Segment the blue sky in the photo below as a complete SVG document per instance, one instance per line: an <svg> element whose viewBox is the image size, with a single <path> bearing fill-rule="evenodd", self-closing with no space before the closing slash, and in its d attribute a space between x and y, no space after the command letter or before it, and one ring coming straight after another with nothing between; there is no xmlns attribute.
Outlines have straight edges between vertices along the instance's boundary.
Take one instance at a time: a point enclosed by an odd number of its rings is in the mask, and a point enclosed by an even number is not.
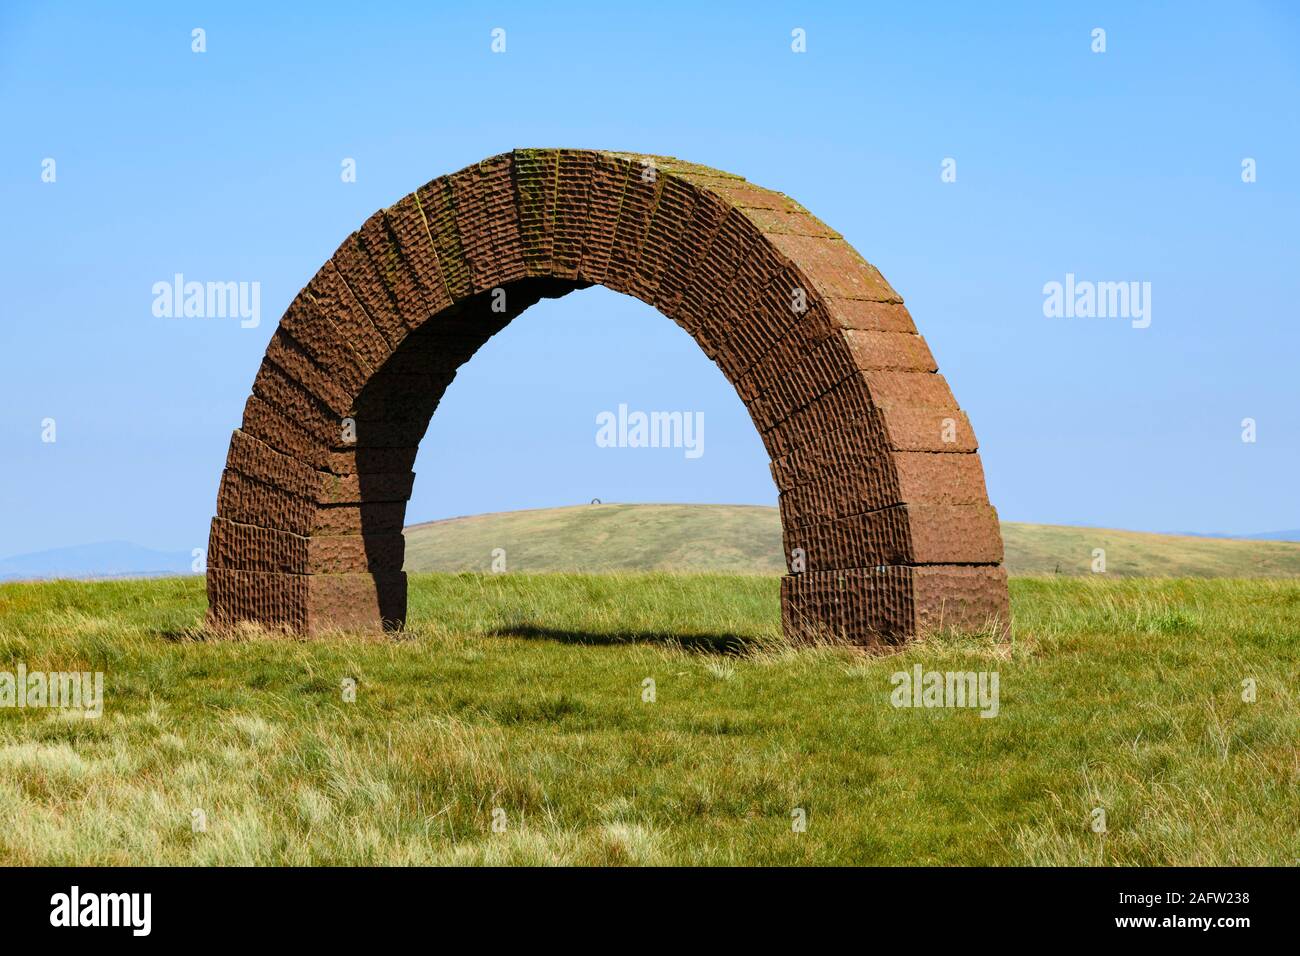
<svg viewBox="0 0 1300 956"><path fill-rule="evenodd" d="M4 5L0 10L0 184L3 311L0 315L0 555L120 538L163 549L203 547L229 438L278 315L340 241L370 213L438 175L515 146L585 146L674 155L723 168L790 194L846 236L900 290L979 436L991 497L1004 519L1161 530L1253 532L1300 527L1300 418L1297 233L1300 216L1300 17L1286 4L756 4L316 4L300 15L262 4ZM532 308L462 368L423 442L408 520L589 501L776 502L762 446L731 386L682 331L642 303L596 288ZM680 450L597 448L595 416L624 402L634 409L703 411L706 454L690 460ZM194 280L260 282L263 322L155 318L151 287L179 272ZM1043 285L1070 274L1090 280L1151 282L1151 321L1044 317ZM206 30L207 53L191 52L192 28ZM792 29L806 30L807 53L790 51ZM506 53L489 50L494 27L506 29ZM357 182L341 182L341 162L356 159ZM1242 442L1242 419L1256 419L1257 442ZM957 182L941 182L941 163L956 159ZM1245 157L1257 161L1257 182L1241 182ZM57 441L42 442L43 419L55 419ZM43 159L55 159L56 182L42 182ZM1106 52L1091 52L1096 27L1106 30Z"/></svg>

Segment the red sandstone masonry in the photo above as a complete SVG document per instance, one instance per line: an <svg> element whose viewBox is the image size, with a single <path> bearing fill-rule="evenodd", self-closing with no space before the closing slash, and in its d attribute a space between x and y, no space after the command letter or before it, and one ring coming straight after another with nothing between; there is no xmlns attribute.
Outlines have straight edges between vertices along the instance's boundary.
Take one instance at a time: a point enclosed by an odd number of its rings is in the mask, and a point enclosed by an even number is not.
<svg viewBox="0 0 1300 956"><path fill-rule="evenodd" d="M1010 612L1006 569L1000 565L973 567L930 567L916 568L913 573L913 595L915 614L915 633L922 634L943 629L965 631L979 631L988 629L1004 639L1009 633Z"/></svg>
<svg viewBox="0 0 1300 956"><path fill-rule="evenodd" d="M583 245L588 217L588 207L596 156L589 151L559 150L556 173L556 199L555 222L551 238L552 247L551 274L560 279L577 280L582 260Z"/></svg>
<svg viewBox="0 0 1300 956"><path fill-rule="evenodd" d="M310 281L305 290L317 313L331 322L337 330L341 340L349 346L367 369L376 370L391 353L391 348L347 286L331 259Z"/></svg>
<svg viewBox="0 0 1300 956"><path fill-rule="evenodd" d="M519 280L528 274L516 205L512 156L499 156L478 164L450 177L457 228L470 272L474 292L481 292Z"/></svg>
<svg viewBox="0 0 1300 956"><path fill-rule="evenodd" d="M792 261L797 262L820 294L833 298L856 299L877 302L902 302L901 298L875 269L842 240L785 234L776 234L769 237L772 244Z"/></svg>
<svg viewBox="0 0 1300 956"><path fill-rule="evenodd" d="M955 408L885 404L878 409L891 448L897 451L924 451L940 453L960 453L977 451L977 442L966 414Z"/></svg>
<svg viewBox="0 0 1300 956"><path fill-rule="evenodd" d="M403 257L410 265L411 270L424 286L434 311L438 313L452 304L451 292L443 276L437 253L416 193L411 193L384 212Z"/></svg>
<svg viewBox="0 0 1300 956"><path fill-rule="evenodd" d="M328 457L330 444L320 442L275 407L256 395L251 395L246 403L241 429L246 434L258 439L281 453L315 467L323 465Z"/></svg>
<svg viewBox="0 0 1300 956"><path fill-rule="evenodd" d="M988 502L982 464L977 454L952 454L917 452L897 452L894 457L902 501L922 501L957 504L974 504Z"/></svg>
<svg viewBox="0 0 1300 956"><path fill-rule="evenodd" d="M410 497L415 476L413 472L408 471L403 473L337 474L325 472L316 472L318 483L314 490L316 504L359 504L363 502L406 502Z"/></svg>
<svg viewBox="0 0 1300 956"><path fill-rule="evenodd" d="M246 621L297 632L316 633L331 628L354 630L377 630L400 626L406 614L406 580L403 572L307 575L224 569L209 569L207 580L211 622L218 626L229 626Z"/></svg>
<svg viewBox="0 0 1300 956"><path fill-rule="evenodd" d="M381 377L377 375L369 387L354 402L350 413L353 418L389 419L427 417L433 413L454 377L455 371L446 371L436 374L426 374L398 372L389 373L387 368Z"/></svg>
<svg viewBox="0 0 1300 956"><path fill-rule="evenodd" d="M320 574L308 576L308 631L332 628L355 630L388 630L402 627L406 616L406 577L404 572L382 572L347 574Z"/></svg>
<svg viewBox="0 0 1300 956"><path fill-rule="evenodd" d="M212 520L208 544L207 565L211 568L304 574L309 572L309 543L313 539L300 535L217 517Z"/></svg>
<svg viewBox="0 0 1300 956"><path fill-rule="evenodd" d="M448 177L440 177L422 187L414 194L423 215L445 286L454 302L459 301L472 294L472 283L470 271L465 259L456 222L456 214L451 186Z"/></svg>
<svg viewBox="0 0 1300 956"><path fill-rule="evenodd" d="M318 535L309 539L308 571L314 574L328 574L374 572L397 572L402 570L406 540L401 533L388 534L342 535L336 536Z"/></svg>
<svg viewBox="0 0 1300 956"><path fill-rule="evenodd" d="M208 588L213 622L248 620L311 634L332 627L400 626L407 610L402 529L418 443L458 367L510 320L539 299L596 283L640 297L687 330L734 384L772 456L788 560L800 549L802 571L781 581L785 632L794 640L842 639L866 646L901 641L936 627L1005 627L1008 611L1000 532L988 499L974 434L896 291L844 239L793 200L735 176L667 157L568 149L514 150L432 181L364 222L294 300L273 337L230 448L209 544ZM358 441L346 445L343 419L353 419Z"/></svg>
<svg viewBox="0 0 1300 956"><path fill-rule="evenodd" d="M277 330L268 346L264 361L272 364L302 386L316 400L340 417L346 415L351 405L351 395L327 372L314 362L308 354L281 330Z"/></svg>
<svg viewBox="0 0 1300 956"><path fill-rule="evenodd" d="M235 470L264 484L271 485L298 497L311 498L318 486L319 473L309 465L291 456L284 454L245 432L237 430L233 433L226 465L228 469Z"/></svg>
<svg viewBox="0 0 1300 956"><path fill-rule="evenodd" d="M206 575L207 592L209 604L208 624L218 627L227 627L247 622L274 629L281 628L294 632L311 633L310 598L308 584L311 576L217 567L209 566Z"/></svg>
<svg viewBox="0 0 1300 956"><path fill-rule="evenodd" d="M360 474L364 475L397 473L410 470L413 466L418 450L415 446L400 448L359 448L353 446L331 450L326 457L322 472L337 475Z"/></svg>
<svg viewBox="0 0 1300 956"><path fill-rule="evenodd" d="M739 212L760 238L749 245L746 257L721 302L728 319L719 348L720 365L732 380L738 379L748 367L776 343L815 299L811 293L811 283L802 272L770 239L775 235L791 235L798 237L838 238L837 234L817 221L788 197L742 183L712 180L712 189ZM803 302L795 303L796 291Z"/></svg>
<svg viewBox="0 0 1300 956"><path fill-rule="evenodd" d="M484 198L479 168L472 166L448 176L457 231L461 239L462 250L469 273L472 291L477 293L491 287L493 275L493 261L496 257L488 210Z"/></svg>
<svg viewBox="0 0 1300 956"><path fill-rule="evenodd" d="M833 239L842 239L840 235L812 216L804 211L791 211L787 209L774 209L747 207L746 214L765 235L786 234Z"/></svg>
<svg viewBox="0 0 1300 956"><path fill-rule="evenodd" d="M437 275L419 273L407 259L403 251L399 237L386 211L380 211L369 219L358 235L358 243L370 261L374 275L385 291L387 299L394 307L405 329L404 333L419 328L432 315L448 304L444 286Z"/></svg>
<svg viewBox="0 0 1300 956"><path fill-rule="evenodd" d="M708 252L698 264L691 281L683 290L680 303L690 317L694 336L710 357L716 357L731 325L726 322L724 309L716 305L740 269L752 245L763 238L741 213L733 209L729 213L714 236Z"/></svg>
<svg viewBox="0 0 1300 956"><path fill-rule="evenodd" d="M383 212L371 217L358 233L349 238L335 253L331 260L346 287L387 343L390 349L395 349L407 333L400 306L391 289L386 286L367 251L367 235L375 243Z"/></svg>
<svg viewBox="0 0 1300 956"><path fill-rule="evenodd" d="M907 638L942 629L975 630L990 628L996 633L1005 633L1009 616L1005 569L1000 566L889 566L806 573L782 578L782 614L785 633L794 641L808 643L831 641L875 646L894 645Z"/></svg>
<svg viewBox="0 0 1300 956"><path fill-rule="evenodd" d="M559 154L557 150L517 150L512 154L513 174L518 215L518 227L525 273L531 276L553 276L553 237L552 228L556 213Z"/></svg>
<svg viewBox="0 0 1300 956"><path fill-rule="evenodd" d="M404 537L400 534L350 535L329 536L325 535L307 536L214 518L210 534L208 560L209 567L264 572L300 574L328 574L401 571L404 555Z"/></svg>
<svg viewBox="0 0 1300 956"><path fill-rule="evenodd" d="M880 509L896 504L923 503L956 505L986 503L987 496L981 464L977 455L921 453L895 453L895 468L892 476L886 467L872 463L860 465L858 470L842 474L832 472L779 494L779 503L783 526L800 528L828 520Z"/></svg>
<svg viewBox="0 0 1300 956"><path fill-rule="evenodd" d="M625 184L618 222L616 227L611 251L609 268L603 284L616 291L629 293L633 291L643 246L656 210L664 179L652 164L643 165L633 160Z"/></svg>
<svg viewBox="0 0 1300 956"><path fill-rule="evenodd" d="M840 427L831 429L817 439L773 460L771 472L779 490L789 490L797 485L809 483L823 477L870 468L873 461L893 458L895 453L902 451L926 451L936 453L959 453L961 447L936 441L934 447L907 447L896 442L884 426L884 412L893 413L893 409L869 409L862 418L855 419ZM890 471L897 478L897 466ZM917 414L925 415L924 409ZM936 436L940 428L936 425Z"/></svg>
<svg viewBox="0 0 1300 956"><path fill-rule="evenodd" d="M360 504L326 504L315 508L312 522L307 532L313 536L328 535L400 534L403 529L406 500L392 501L370 501Z"/></svg>
<svg viewBox="0 0 1300 956"><path fill-rule="evenodd" d="M832 318L834 324L841 328L874 331L917 332L910 314L902 303L866 301L829 297L822 300Z"/></svg>
<svg viewBox="0 0 1300 956"><path fill-rule="evenodd" d="M218 516L244 524L305 535L310 533L315 522L316 506L310 499L298 497L273 486L261 483L229 467L223 474L218 496Z"/></svg>
<svg viewBox="0 0 1300 956"><path fill-rule="evenodd" d="M692 288L697 270L707 258L714 239L731 211L730 207L716 195L703 188L692 185L693 197L691 217L680 233L680 239L670 254L668 267L662 272L656 298L653 304L676 323L699 340L698 332L701 320L697 300L688 296L687 291Z"/></svg>
<svg viewBox="0 0 1300 956"><path fill-rule="evenodd" d="M788 528L783 535L788 568L793 565L795 548L802 549L806 571L817 571L859 567L863 565L998 564L1002 555L1002 543L995 510L988 505L936 505L925 503L901 505L806 526Z"/></svg>
<svg viewBox="0 0 1300 956"><path fill-rule="evenodd" d="M746 402L771 385L776 373L803 360L828 339L842 334L852 347L860 369L908 368L935 371L933 359L920 337L912 334L916 342L908 342L902 333L915 333L910 318L902 304L835 300L805 299L805 312L795 310L796 294L805 297L810 284L795 267L783 270L764 291L762 298L753 305L752 315L764 331L758 335L751 320L745 324L746 335L736 334L723 343L720 364L735 373L736 388ZM878 349L893 344L892 350L883 352Z"/></svg>
<svg viewBox="0 0 1300 956"><path fill-rule="evenodd" d="M337 440L342 431L342 417L333 412L295 380L273 363L264 361L254 382L253 391L255 396L272 406L316 442L325 446Z"/></svg>
<svg viewBox="0 0 1300 956"><path fill-rule="evenodd" d="M588 195L587 227L583 236L583 244L578 277L582 281L603 285L608 274L609 264L628 179L632 173L629 164L604 155L597 155L594 161ZM545 215L545 208L521 193L521 217L524 209L536 210L538 215Z"/></svg>
<svg viewBox="0 0 1300 956"><path fill-rule="evenodd" d="M793 362L800 360L818 347L835 332L823 303L807 294L808 282L795 265L786 265L775 273L753 302L745 304L743 319L729 332L720 345L720 364L735 381L739 382L757 365L767 359L774 350L783 349Z"/></svg>
<svg viewBox="0 0 1300 956"><path fill-rule="evenodd" d="M718 336L718 363L730 380L739 380L751 365L776 344L799 317L791 297L782 290L795 281L790 265L762 240L761 233L737 271L725 293L716 303L724 329Z"/></svg>
<svg viewBox="0 0 1300 956"><path fill-rule="evenodd" d="M928 347L918 334L886 331L846 330L840 334L846 342L858 368L868 370L910 371L936 373L937 365Z"/></svg>
<svg viewBox="0 0 1300 956"><path fill-rule="evenodd" d="M631 281L631 294L649 303L655 303L659 294L659 285L664 275L671 267L671 257L694 211L696 193L679 178L661 174L659 195L654 213L649 225L636 272Z"/></svg>
<svg viewBox="0 0 1300 956"><path fill-rule="evenodd" d="M765 445L774 459L787 455L802 446L818 440L844 423L859 419L881 422L879 411L889 417L893 408L931 408L933 413L925 415L898 415L891 430L895 448L928 447L937 442L936 451L954 451L943 439L944 419L951 418L959 425L960 412L943 377L937 374L860 370L762 433ZM920 434L906 434L908 428L921 429Z"/></svg>
<svg viewBox="0 0 1300 956"><path fill-rule="evenodd" d="M371 371L340 333L332 321L320 313L305 291L300 293L282 319L277 334L283 334L305 351L346 394L354 395L363 387Z"/></svg>
<svg viewBox="0 0 1300 956"><path fill-rule="evenodd" d="M503 155L484 160L479 165L482 201L485 206L495 254L488 279L493 286L502 285L520 280L527 276L527 269L523 257L522 237L520 232L513 169L513 156Z"/></svg>

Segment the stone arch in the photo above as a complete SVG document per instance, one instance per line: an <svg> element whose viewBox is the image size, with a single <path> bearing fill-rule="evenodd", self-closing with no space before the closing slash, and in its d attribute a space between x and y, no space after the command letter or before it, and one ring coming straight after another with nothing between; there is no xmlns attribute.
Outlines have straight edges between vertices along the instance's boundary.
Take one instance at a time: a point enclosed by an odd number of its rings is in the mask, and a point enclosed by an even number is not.
<svg viewBox="0 0 1300 956"><path fill-rule="evenodd" d="M782 625L793 640L832 637L861 644L902 641L931 626L975 627L1008 620L1008 600L1000 531L987 495L974 434L897 292L840 236L789 198L727 173L674 159L591 150L543 149L504 153L433 181L371 217L347 239L291 303L274 334L231 443L208 543L209 620L218 625L247 620L309 633L330 627L401 626L407 609L402 530L418 442L456 370L489 338L535 302L595 284L640 298L689 332L735 387L768 449L778 494L789 573L781 582Z"/></svg>

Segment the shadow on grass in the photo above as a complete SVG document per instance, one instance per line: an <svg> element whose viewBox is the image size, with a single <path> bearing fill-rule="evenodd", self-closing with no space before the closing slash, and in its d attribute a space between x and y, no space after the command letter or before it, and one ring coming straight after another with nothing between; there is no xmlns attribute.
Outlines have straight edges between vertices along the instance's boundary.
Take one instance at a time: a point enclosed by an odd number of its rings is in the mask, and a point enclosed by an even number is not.
<svg viewBox="0 0 1300 956"><path fill-rule="evenodd" d="M491 636L553 641L561 643L583 645L652 644L675 646L684 650L707 654L742 656L760 648L761 642L753 638L731 633L670 634L665 632L625 630L613 631L585 631L524 624L495 628L486 632Z"/></svg>
<svg viewBox="0 0 1300 956"><path fill-rule="evenodd" d="M522 624L494 628L480 633L492 637L512 637L577 645L657 644L702 654L744 656L759 650L765 644L757 639L733 633L706 633L678 634L656 631L618 630L592 631L558 628L532 624ZM326 634L311 638L285 630L250 625L225 628L195 626L153 631L155 636L165 642L174 644L232 642L255 640L274 640L296 642L318 640ZM386 631L381 633L359 635L369 640L391 642L420 639L418 628L410 631Z"/></svg>

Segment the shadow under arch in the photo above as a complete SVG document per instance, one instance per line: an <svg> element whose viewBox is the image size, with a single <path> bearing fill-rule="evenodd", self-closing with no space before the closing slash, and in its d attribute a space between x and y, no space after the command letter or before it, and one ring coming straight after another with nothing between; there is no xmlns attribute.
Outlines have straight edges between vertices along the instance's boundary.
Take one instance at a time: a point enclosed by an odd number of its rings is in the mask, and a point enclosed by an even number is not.
<svg viewBox="0 0 1300 956"><path fill-rule="evenodd" d="M540 300L597 284L642 299L686 330L736 387L773 461L789 572L781 581L782 621L789 638L895 644L933 626L982 628L1009 615L997 514L989 504L973 432L896 291L850 245L791 199L719 171L669 158L588 150L515 150L438 178L369 218L338 250L291 303L272 338L228 455L208 545L209 620L219 625L246 619L310 633L328 627L400 627L407 613L402 531L417 447L455 371L515 317Z"/></svg>

